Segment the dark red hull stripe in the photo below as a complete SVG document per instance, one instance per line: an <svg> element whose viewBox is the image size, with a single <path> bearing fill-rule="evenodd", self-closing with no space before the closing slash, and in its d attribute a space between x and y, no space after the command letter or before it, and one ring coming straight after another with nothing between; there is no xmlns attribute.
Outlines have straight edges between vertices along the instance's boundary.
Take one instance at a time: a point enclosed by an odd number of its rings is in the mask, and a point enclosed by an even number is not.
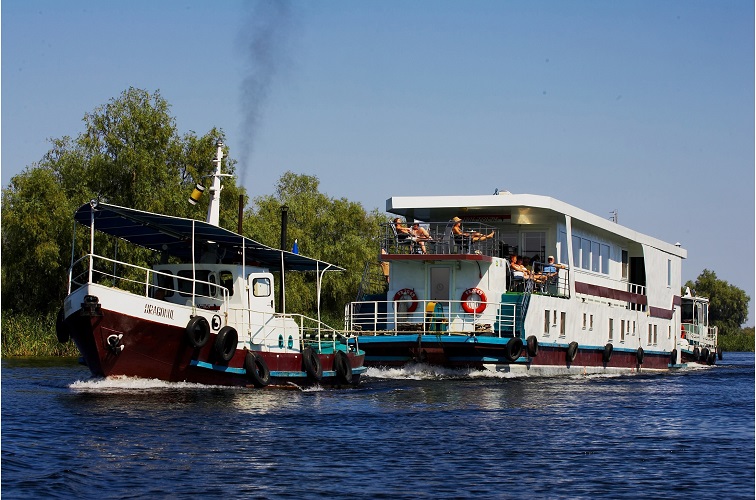
<svg viewBox="0 0 756 500"><path fill-rule="evenodd" d="M581 282L575 282L575 292L593 296L618 300L640 305L647 305L647 297L644 295ZM673 296L673 308L669 310L662 308L651 306L647 306L650 316L662 319L672 319L674 316L674 307L681 305L681 296Z"/></svg>

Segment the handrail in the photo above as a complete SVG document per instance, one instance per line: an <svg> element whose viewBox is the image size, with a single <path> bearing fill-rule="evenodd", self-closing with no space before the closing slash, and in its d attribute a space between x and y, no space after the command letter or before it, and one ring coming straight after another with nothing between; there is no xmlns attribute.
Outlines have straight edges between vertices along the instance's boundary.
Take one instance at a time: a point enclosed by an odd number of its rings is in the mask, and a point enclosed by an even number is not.
<svg viewBox="0 0 756 500"><path fill-rule="evenodd" d="M494 231L494 237L475 242L471 241L463 242L456 240L451 233L451 221L425 222L422 225L427 226L431 239L426 241L410 235L400 240L393 222L381 224L382 233L381 240L381 248L390 254L406 254L420 252L424 246L428 254L438 255L451 254L470 254L474 253L496 257L502 256L502 245L495 227L477 222L462 221L467 231L472 230L487 235ZM424 245L420 245L421 240Z"/></svg>
<svg viewBox="0 0 756 500"><path fill-rule="evenodd" d="M74 283L78 287L90 283L113 281L107 285L132 293L137 294L135 290L144 288L143 296L150 297L150 290L154 294L156 290L174 291L184 296L195 298L202 297L214 301L221 301L224 307L224 311L228 311L229 292L222 284L188 278L112 259L94 254L87 254L74 262L69 270L69 291ZM150 282L151 275L160 275L191 283L205 285L210 290L215 290L215 295L206 295L197 293L186 295L182 292L178 292L178 289L166 288ZM98 261L113 264L144 273L145 277L141 280L134 277L116 275L114 265L114 272L110 273L102 270L95 269L94 263ZM73 271L76 266L84 262L91 263L78 274L74 276ZM83 281L81 277L87 277ZM138 295L142 295L141 291Z"/></svg>
<svg viewBox="0 0 756 500"><path fill-rule="evenodd" d="M364 334L368 332L397 335L410 333L463 335L482 334L504 337L512 337L518 325L515 303L483 302L468 303L461 301L401 300L372 301L352 302L346 306L346 330L350 333ZM473 312L465 312L463 308L464 303L473 308ZM476 312L482 303L486 306L480 313ZM417 308L409 312L415 302L417 302ZM442 312L436 307L441 304Z"/></svg>

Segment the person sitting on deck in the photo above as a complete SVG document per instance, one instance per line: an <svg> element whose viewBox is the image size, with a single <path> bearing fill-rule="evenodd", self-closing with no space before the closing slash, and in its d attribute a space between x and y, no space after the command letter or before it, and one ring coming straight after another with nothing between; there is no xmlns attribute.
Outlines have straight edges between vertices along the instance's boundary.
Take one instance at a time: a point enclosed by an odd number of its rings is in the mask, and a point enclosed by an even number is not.
<svg viewBox="0 0 756 500"><path fill-rule="evenodd" d="M432 238L429 233L426 229L420 226L418 222L415 222L412 226L411 230L411 234L415 237L418 244L423 254L427 254L427 250L425 244L426 241L432 241Z"/></svg>
<svg viewBox="0 0 756 500"><path fill-rule="evenodd" d="M494 231L492 231L487 235L483 235L482 233L475 231L471 231L467 232L463 230L461 220L459 217L453 217L452 220L454 224L452 228L452 232L455 238L469 238L473 242L483 241L494 237Z"/></svg>
<svg viewBox="0 0 756 500"><path fill-rule="evenodd" d="M519 257L516 255L512 255L510 258L510 269L512 270L513 276L517 279L521 279L519 278L526 280L531 278L531 274L527 268L522 264L518 262Z"/></svg>
<svg viewBox="0 0 756 500"><path fill-rule="evenodd" d="M403 224L400 217L396 217L393 222L395 226L398 238L402 240L406 239L410 237L412 233L411 229L407 227L404 223Z"/></svg>

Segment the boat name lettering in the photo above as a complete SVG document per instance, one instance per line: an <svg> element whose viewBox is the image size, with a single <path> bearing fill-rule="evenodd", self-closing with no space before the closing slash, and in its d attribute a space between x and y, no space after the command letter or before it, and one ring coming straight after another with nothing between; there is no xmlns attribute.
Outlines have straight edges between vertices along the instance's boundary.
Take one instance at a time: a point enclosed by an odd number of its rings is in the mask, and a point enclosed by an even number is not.
<svg viewBox="0 0 756 500"><path fill-rule="evenodd" d="M174 310L149 304L145 304L144 311L145 314L149 314L154 315L165 318L173 319Z"/></svg>

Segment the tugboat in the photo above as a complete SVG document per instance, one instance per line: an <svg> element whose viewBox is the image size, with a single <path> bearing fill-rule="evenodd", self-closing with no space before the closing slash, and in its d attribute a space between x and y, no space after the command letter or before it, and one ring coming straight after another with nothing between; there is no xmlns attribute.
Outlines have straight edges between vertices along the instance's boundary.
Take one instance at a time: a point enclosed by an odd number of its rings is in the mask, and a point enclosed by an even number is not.
<svg viewBox="0 0 756 500"><path fill-rule="evenodd" d="M343 331L329 327L317 319L274 311L274 272L316 272L318 293L324 272L343 270L335 265L264 245L219 226L223 144L218 140L210 202L206 222L131 209L94 200L81 206L74 215L75 223L89 227L89 253L73 261L69 270L68 293L57 319L56 332L59 342L74 341L93 376L127 376L214 385L258 387L325 385L355 386L366 369L358 342ZM97 254L94 243L102 241L100 233L159 254L160 264L148 267ZM197 201L202 188L199 184L190 201Z"/></svg>
<svg viewBox="0 0 756 500"><path fill-rule="evenodd" d="M681 296L682 261L688 254L679 244L672 244L647 236L604 218L547 196L498 192L493 195L398 197L387 199L387 212L396 215L377 238L382 242L375 273L366 272L357 300L346 306L346 328L359 336L349 341L366 351L365 366L396 367L417 362L452 368L470 368L538 375L664 371L694 363L711 364L717 343L717 332L704 323L706 300ZM384 285L370 289L371 275ZM699 307L696 321L687 310L691 307Z"/></svg>

